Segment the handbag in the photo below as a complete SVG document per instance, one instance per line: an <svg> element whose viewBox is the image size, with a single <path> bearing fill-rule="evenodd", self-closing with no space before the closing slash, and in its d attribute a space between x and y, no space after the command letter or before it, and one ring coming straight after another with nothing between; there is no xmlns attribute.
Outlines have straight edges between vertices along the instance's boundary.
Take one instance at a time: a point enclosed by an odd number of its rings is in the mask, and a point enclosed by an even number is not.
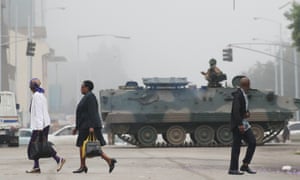
<svg viewBox="0 0 300 180"><path fill-rule="evenodd" d="M53 149L52 144L53 143L50 143L42 132L39 132L39 134L35 141L29 144L28 153L28 158L31 160L35 160L41 158L47 158L51 157L56 154L56 151Z"/></svg>
<svg viewBox="0 0 300 180"><path fill-rule="evenodd" d="M95 133L90 133L86 140L84 141L83 146L84 152L83 157L92 158L92 157L101 156L103 152L102 151L101 145L99 141L96 138L94 134Z"/></svg>

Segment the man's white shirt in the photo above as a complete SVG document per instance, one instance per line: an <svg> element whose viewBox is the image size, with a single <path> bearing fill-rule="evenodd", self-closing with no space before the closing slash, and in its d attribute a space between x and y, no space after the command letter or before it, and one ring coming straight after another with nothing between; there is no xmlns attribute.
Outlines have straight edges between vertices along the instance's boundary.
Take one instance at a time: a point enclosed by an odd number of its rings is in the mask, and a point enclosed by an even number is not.
<svg viewBox="0 0 300 180"><path fill-rule="evenodd" d="M241 88L240 88L243 94L245 101L245 103L246 111L250 110L248 108L248 99L247 95L243 89Z"/></svg>
<svg viewBox="0 0 300 180"><path fill-rule="evenodd" d="M250 110L248 108L248 98L246 93L245 92L242 88L240 88L243 94L245 101L246 111ZM242 122L245 128L245 132L246 131L251 128L251 126L247 119L243 119Z"/></svg>

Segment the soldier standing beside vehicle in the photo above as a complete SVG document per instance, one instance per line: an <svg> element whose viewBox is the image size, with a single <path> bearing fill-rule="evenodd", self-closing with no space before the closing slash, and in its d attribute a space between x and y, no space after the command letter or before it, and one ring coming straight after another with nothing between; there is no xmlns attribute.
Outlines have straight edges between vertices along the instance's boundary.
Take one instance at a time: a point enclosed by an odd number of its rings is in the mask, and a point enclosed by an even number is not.
<svg viewBox="0 0 300 180"><path fill-rule="evenodd" d="M250 125L248 119L250 115L248 107L248 100L247 93L250 88L250 80L246 77L240 78L240 87L233 93L233 98L231 116L231 127L233 138L231 154L230 168L228 174L233 175L243 175L244 173L239 171L246 171L250 174L255 174L256 172L250 169L249 165L253 157L255 151L256 145L256 140ZM239 159L241 144L243 139L248 145L246 155L243 160L243 164L238 171L239 163Z"/></svg>

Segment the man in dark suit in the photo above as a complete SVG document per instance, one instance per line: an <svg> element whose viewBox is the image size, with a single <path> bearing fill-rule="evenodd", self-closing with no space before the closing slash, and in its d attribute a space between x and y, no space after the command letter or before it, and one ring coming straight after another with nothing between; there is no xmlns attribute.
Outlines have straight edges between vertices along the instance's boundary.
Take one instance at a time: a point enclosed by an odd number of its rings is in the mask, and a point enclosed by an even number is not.
<svg viewBox="0 0 300 180"><path fill-rule="evenodd" d="M247 119L251 116L248 109L248 99L246 94L250 88L250 81L247 77L243 77L240 81L240 87L233 94L234 99L233 99L231 115L231 128L233 136L233 141L232 146L231 157L230 168L228 173L232 175L243 175L244 173L242 171L248 172L250 174L255 174L256 172L250 169L249 165L252 159L256 146L256 140L254 135L251 129L251 127ZM246 154L243 160L243 164L240 169L240 171L238 169L239 167L239 159L241 144L241 140L244 140L248 145Z"/></svg>

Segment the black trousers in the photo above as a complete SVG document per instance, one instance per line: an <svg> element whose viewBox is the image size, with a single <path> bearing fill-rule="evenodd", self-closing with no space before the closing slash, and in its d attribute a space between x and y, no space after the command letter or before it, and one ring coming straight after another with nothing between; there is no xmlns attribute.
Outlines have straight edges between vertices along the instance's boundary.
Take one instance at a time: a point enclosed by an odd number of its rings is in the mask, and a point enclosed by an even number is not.
<svg viewBox="0 0 300 180"><path fill-rule="evenodd" d="M45 127L42 131L34 130L32 131L31 140L30 138L30 143L34 142L35 140L36 142L36 138L40 138L42 136L46 137L46 140L48 140L48 137L50 126Z"/></svg>
<svg viewBox="0 0 300 180"><path fill-rule="evenodd" d="M27 153L29 154L29 150L31 147L33 142L35 142L37 138L41 138L39 139L40 141L43 139L41 139L43 136L47 138L46 139L48 142L48 137L50 126L45 127L42 131L33 130L32 133L31 138L28 145L27 149ZM53 152L52 156L55 156L57 153L53 148Z"/></svg>
<svg viewBox="0 0 300 180"><path fill-rule="evenodd" d="M252 130L251 129L251 128L242 134L237 127L232 130L233 136L233 140L231 153L230 170L238 170L239 166L239 159L241 144L242 143L241 140L244 140L248 145L246 154L243 160L243 164L244 163L250 164L254 154L256 146L256 140Z"/></svg>

